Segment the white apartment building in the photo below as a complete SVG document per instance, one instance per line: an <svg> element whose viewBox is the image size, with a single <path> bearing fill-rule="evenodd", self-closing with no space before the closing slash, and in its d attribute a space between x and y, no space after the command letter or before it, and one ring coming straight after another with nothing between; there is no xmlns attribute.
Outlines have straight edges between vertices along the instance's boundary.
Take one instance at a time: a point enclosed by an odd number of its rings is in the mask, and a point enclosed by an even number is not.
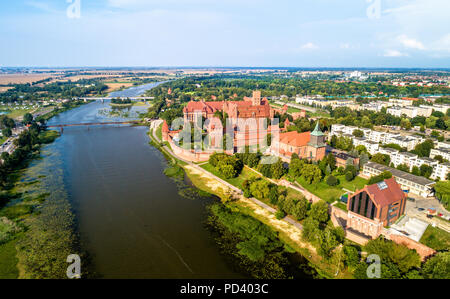
<svg viewBox="0 0 450 299"><path fill-rule="evenodd" d="M431 176L432 179L436 179L445 180L447 179L447 176L450 171L450 163L446 162L442 164L439 164L435 167L432 175Z"/></svg>
<svg viewBox="0 0 450 299"><path fill-rule="evenodd" d="M441 157L442 155L443 159L450 161L450 149L446 148L438 148L436 149L432 149L430 153L430 158L435 159L435 157L440 155Z"/></svg>
<svg viewBox="0 0 450 299"><path fill-rule="evenodd" d="M386 111L386 113L397 117L401 117L402 115L402 108L398 106L392 106L394 107L389 107Z"/></svg>
<svg viewBox="0 0 450 299"><path fill-rule="evenodd" d="M410 106L412 103L413 102L409 99L389 99L389 103L394 106L399 106L403 107Z"/></svg>
<svg viewBox="0 0 450 299"><path fill-rule="evenodd" d="M445 114L446 114L447 110L450 109L450 105L436 105L438 104L432 106L432 108L433 110L441 112Z"/></svg>
<svg viewBox="0 0 450 299"><path fill-rule="evenodd" d="M363 145L371 155L375 155L379 150L379 144L366 139L367 138L362 138L354 137L353 139L353 143L355 147L361 145Z"/></svg>
<svg viewBox="0 0 450 299"><path fill-rule="evenodd" d="M437 147L437 148L446 149L450 149L450 143L446 142L438 142Z"/></svg>
<svg viewBox="0 0 450 299"><path fill-rule="evenodd" d="M391 172L394 177L403 190L407 190L409 192L426 198L434 195L433 186L435 182L430 180L423 177L416 176L405 172L376 163L372 162L369 162L364 165L363 170L363 175L367 177L377 176L383 172L387 171Z"/></svg>

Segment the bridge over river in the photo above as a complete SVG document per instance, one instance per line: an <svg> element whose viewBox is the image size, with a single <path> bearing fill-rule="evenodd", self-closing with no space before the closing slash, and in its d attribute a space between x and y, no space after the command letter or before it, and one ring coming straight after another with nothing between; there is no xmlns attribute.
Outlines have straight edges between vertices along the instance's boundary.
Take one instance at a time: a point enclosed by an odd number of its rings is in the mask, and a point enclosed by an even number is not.
<svg viewBox="0 0 450 299"><path fill-rule="evenodd" d="M132 124L132 125L142 123L139 121L125 121L121 122L97 122L89 123L69 124L59 124L46 126L49 128L59 128L62 134L64 128L67 127L73 127L88 126L86 127L93 126L113 125L119 125Z"/></svg>

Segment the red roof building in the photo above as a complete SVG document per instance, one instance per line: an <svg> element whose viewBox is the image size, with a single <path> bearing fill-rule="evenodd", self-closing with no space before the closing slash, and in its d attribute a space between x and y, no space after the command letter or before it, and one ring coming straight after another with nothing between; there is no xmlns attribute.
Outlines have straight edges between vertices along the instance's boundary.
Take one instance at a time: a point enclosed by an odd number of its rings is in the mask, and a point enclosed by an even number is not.
<svg viewBox="0 0 450 299"><path fill-rule="evenodd" d="M295 131L285 133L281 133L279 137L279 143L275 140L272 148L272 152L278 150L280 155L290 161L290 157L295 153L302 159L308 159L314 161L318 161L322 160L325 156L326 152L326 146L323 133L321 132L318 124L313 132L307 132L299 133Z"/></svg>
<svg viewBox="0 0 450 299"><path fill-rule="evenodd" d="M347 204L348 216L347 227L365 235L375 238L381 234L382 227L391 225L404 214L405 210L407 196L393 177L379 183L367 186L363 189L358 191L349 198Z"/></svg>

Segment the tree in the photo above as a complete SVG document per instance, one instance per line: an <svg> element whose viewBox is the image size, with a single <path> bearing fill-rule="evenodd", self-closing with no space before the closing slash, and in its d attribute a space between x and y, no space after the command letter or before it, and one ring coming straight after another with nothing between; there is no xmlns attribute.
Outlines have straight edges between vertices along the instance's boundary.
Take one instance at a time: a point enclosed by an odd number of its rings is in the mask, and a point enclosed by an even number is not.
<svg viewBox="0 0 450 299"><path fill-rule="evenodd" d="M362 169L365 164L369 162L369 157L367 153L363 152L360 156L360 160L359 165L360 163L360 169Z"/></svg>
<svg viewBox="0 0 450 299"><path fill-rule="evenodd" d="M433 140L429 139L424 142L419 144L418 144L412 152L416 154L420 157L429 157L432 148L433 150L434 148L434 144Z"/></svg>
<svg viewBox="0 0 450 299"><path fill-rule="evenodd" d="M419 176L420 176L420 168L417 166L413 166L411 173L414 175Z"/></svg>
<svg viewBox="0 0 450 299"><path fill-rule="evenodd" d="M367 148L363 145L359 145L355 148L356 150L356 152L357 150L359 154L365 153L367 154L368 152Z"/></svg>
<svg viewBox="0 0 450 299"><path fill-rule="evenodd" d="M361 138L362 137L364 137L364 135L363 131L362 131L358 129L357 129L353 131L353 136Z"/></svg>
<svg viewBox="0 0 450 299"><path fill-rule="evenodd" d="M381 175L371 177L368 182L368 185L370 185L378 183L383 181L392 177L392 173L388 171L386 171L380 174Z"/></svg>
<svg viewBox="0 0 450 299"><path fill-rule="evenodd" d="M335 156L331 153L327 155L326 160L327 163L330 167L332 171L336 169L336 160Z"/></svg>
<svg viewBox="0 0 450 299"><path fill-rule="evenodd" d="M322 200L312 205L311 209L309 212L309 216L313 218L315 220L321 223L325 223L328 221L329 217L328 211L329 207L327 203L326 202Z"/></svg>
<svg viewBox="0 0 450 299"><path fill-rule="evenodd" d="M284 176L286 173L287 172L285 168L284 169L284 164L280 158L276 163L271 166L272 178L277 179L277 180Z"/></svg>
<svg viewBox="0 0 450 299"><path fill-rule="evenodd" d="M371 160L373 162L384 165L389 166L390 162L390 157L387 155L379 153L378 153L374 155Z"/></svg>
<svg viewBox="0 0 450 299"><path fill-rule="evenodd" d="M318 236L318 232L320 232L319 226L320 222L311 217L307 217L304 221L303 223L303 227L302 236L306 241L313 241Z"/></svg>
<svg viewBox="0 0 450 299"><path fill-rule="evenodd" d="M308 206L309 204L308 200L305 199L307 198L301 198L296 204L292 214L298 221L305 219L307 215Z"/></svg>
<svg viewBox="0 0 450 299"><path fill-rule="evenodd" d="M331 175L329 176L328 177L326 183L330 186L335 186L339 185L339 182L337 178L332 175Z"/></svg>
<svg viewBox="0 0 450 299"><path fill-rule="evenodd" d="M450 181L441 181L437 183L436 182L435 188L434 186L437 199L444 205L447 210L450 210Z"/></svg>
<svg viewBox="0 0 450 299"><path fill-rule="evenodd" d="M409 172L410 170L410 168L405 164L399 164L397 167L397 169L405 172Z"/></svg>
<svg viewBox="0 0 450 299"><path fill-rule="evenodd" d="M423 176L427 178L429 178L431 175L433 171L433 167L432 167L428 165L424 164L420 166L420 172L421 176Z"/></svg>
<svg viewBox="0 0 450 299"><path fill-rule="evenodd" d="M302 175L304 164L305 166L305 161L298 159L292 159L290 164L289 167L289 175L294 178L299 177Z"/></svg>
<svg viewBox="0 0 450 299"><path fill-rule="evenodd" d="M425 263L423 267L423 271L425 278L432 279L450 279L450 252L442 252L431 258Z"/></svg>
<svg viewBox="0 0 450 299"><path fill-rule="evenodd" d="M11 128L6 128L2 130L2 132L3 136L8 138L12 136L12 132Z"/></svg>
<svg viewBox="0 0 450 299"><path fill-rule="evenodd" d="M306 164L303 169L302 174L302 176L308 184L315 184L319 183L322 178L322 172L318 166L316 165L310 164Z"/></svg>
<svg viewBox="0 0 450 299"><path fill-rule="evenodd" d="M23 118L23 122L26 124L31 124L33 120L33 118L32 114L28 113L26 113Z"/></svg>
<svg viewBox="0 0 450 299"><path fill-rule="evenodd" d="M361 260L358 250L353 246L347 245L343 247L344 255L345 253L345 264L349 267L355 268L360 262L360 258Z"/></svg>

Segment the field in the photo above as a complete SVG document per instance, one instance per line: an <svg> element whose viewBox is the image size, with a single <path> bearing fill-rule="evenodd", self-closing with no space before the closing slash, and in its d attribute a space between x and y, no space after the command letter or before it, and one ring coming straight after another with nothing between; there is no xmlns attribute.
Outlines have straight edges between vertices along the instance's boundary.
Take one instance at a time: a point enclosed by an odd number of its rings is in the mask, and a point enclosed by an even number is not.
<svg viewBox="0 0 450 299"><path fill-rule="evenodd" d="M238 188L242 189L242 185L244 181L254 177L258 177L258 175L247 168L243 168L242 172L239 176L235 178L229 179L224 178L224 176L217 171L216 170L213 166L208 163L201 165L200 166L204 169L234 186Z"/></svg>
<svg viewBox="0 0 450 299"><path fill-rule="evenodd" d="M55 75L45 74L0 74L0 85L16 84L20 84L31 83L49 78L53 77Z"/></svg>
<svg viewBox="0 0 450 299"><path fill-rule="evenodd" d="M108 90L106 91L111 92L116 91L123 88L128 88L133 86L133 83L128 82L124 82L114 83L110 82L104 84L108 86Z"/></svg>
<svg viewBox="0 0 450 299"><path fill-rule="evenodd" d="M422 237L420 241L420 243L427 245L429 247L434 249L438 251L448 250L449 247L450 249L450 234L443 230L436 227L431 227L433 226L429 225Z"/></svg>
<svg viewBox="0 0 450 299"><path fill-rule="evenodd" d="M315 185L309 184L301 177L296 179L299 184L310 192L321 198L329 203L339 200L342 195L347 192L342 189L345 189L353 192L358 189L362 189L366 185L368 181L360 177L356 177L352 182L348 182L345 180L345 176L335 176L340 180L340 184L336 186L329 186L325 181L321 181L321 182Z"/></svg>

